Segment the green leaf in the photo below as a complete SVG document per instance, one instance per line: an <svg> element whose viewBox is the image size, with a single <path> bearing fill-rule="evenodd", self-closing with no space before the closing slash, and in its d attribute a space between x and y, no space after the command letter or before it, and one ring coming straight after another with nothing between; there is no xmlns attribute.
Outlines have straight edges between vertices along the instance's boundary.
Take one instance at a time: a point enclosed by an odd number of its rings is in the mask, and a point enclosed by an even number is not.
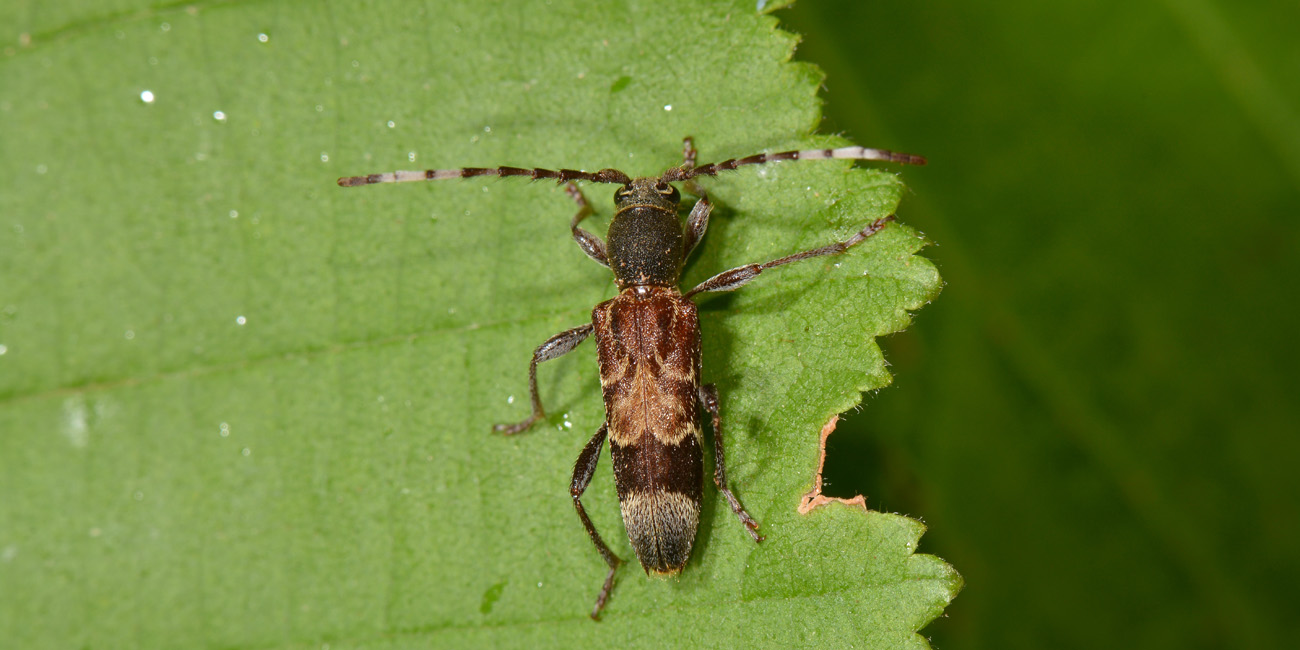
<svg viewBox="0 0 1300 650"><path fill-rule="evenodd" d="M541 393L551 417L524 436L491 436L489 425L526 416L528 355L546 336L587 321L592 305L615 294L608 272L585 258L567 234L573 203L553 184L493 179L341 189L335 177L404 168L507 165L659 172L680 162L681 137L694 135L704 163L758 152L843 142L810 134L819 119L816 69L788 61L795 41L752 3L581 3L495 5L216 4L160 9L90 6L6 9L0 23L19 26L0 65L0 215L0 492L0 635L19 647L237 647L702 645L924 647L916 631L939 614L960 587L960 577L939 559L913 553L924 526L901 516L830 506L802 516L795 510L815 475L820 425L890 379L873 337L899 330L941 284L916 231L894 224L846 254L773 270L735 295L700 297L705 375L721 389L731 483L768 539L755 546L710 486L694 556L681 578L657 581L625 565L599 625L586 617L605 570L575 516L566 490L573 460L604 417L592 345L541 367ZM895 209L904 189L894 171L828 161L752 168L704 182L719 202L706 239L685 273L688 286L724 269L838 241ZM616 552L630 559L606 461L583 500ZM587 186L600 225L609 218L610 186Z"/></svg>

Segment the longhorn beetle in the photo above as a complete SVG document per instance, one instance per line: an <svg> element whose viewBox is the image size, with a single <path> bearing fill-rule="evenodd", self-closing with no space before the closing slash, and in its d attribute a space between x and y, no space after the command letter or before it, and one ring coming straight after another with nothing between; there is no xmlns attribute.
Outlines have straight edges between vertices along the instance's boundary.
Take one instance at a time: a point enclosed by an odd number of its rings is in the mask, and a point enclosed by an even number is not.
<svg viewBox="0 0 1300 650"><path fill-rule="evenodd" d="M700 293L736 290L769 269L805 259L839 254L884 228L894 215L879 218L846 240L762 263L748 264L715 275L683 294L677 288L683 263L704 236L713 204L693 179L747 166L787 160L858 159L924 165L924 157L856 146L759 154L696 167L696 151L690 137L683 140L683 164L655 177L633 178L614 168L593 172L505 167L404 171L340 178L339 186L491 176L557 180L579 207L570 225L573 238L586 255L612 270L620 294L594 307L591 322L555 335L535 349L528 369L532 414L519 423L495 425L494 430L507 435L523 432L545 416L535 379L538 364L567 354L594 332L597 341L600 376L607 417L579 455L571 478L571 497L586 532L609 568L590 617L597 618L609 595L621 559L612 552L595 529L580 500L594 473L605 439L609 437L617 493L628 537L646 573L677 575L688 561L698 526L702 495L703 461L697 411L701 406L711 415L715 449L714 482L752 538L761 543L757 524L727 485L718 395L714 384L700 384L701 348L696 306L689 298ZM619 184L614 194L616 210L605 241L578 226L593 211L574 181ZM698 198L683 228L678 216L680 199L677 181Z"/></svg>

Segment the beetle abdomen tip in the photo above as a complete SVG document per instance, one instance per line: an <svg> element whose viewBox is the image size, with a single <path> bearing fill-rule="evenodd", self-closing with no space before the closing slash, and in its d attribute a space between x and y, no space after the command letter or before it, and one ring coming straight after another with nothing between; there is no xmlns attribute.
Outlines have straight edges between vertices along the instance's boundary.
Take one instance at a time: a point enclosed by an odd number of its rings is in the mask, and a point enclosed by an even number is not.
<svg viewBox="0 0 1300 650"><path fill-rule="evenodd" d="M673 575L679 573L688 562L698 526L700 505L698 501L683 493L654 490L650 491L635 491L626 495L621 504L624 523L634 550L646 572L662 575Z"/></svg>

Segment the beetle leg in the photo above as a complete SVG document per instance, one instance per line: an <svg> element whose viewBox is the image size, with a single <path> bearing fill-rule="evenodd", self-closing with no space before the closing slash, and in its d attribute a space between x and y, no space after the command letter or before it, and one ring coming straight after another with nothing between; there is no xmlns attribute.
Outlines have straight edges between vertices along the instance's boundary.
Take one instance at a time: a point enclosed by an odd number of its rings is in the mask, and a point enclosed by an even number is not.
<svg viewBox="0 0 1300 650"><path fill-rule="evenodd" d="M692 210L689 217L685 234L685 245L683 259L687 258L702 239L707 229L712 205L708 198L703 196L697 201Z"/></svg>
<svg viewBox="0 0 1300 650"><path fill-rule="evenodd" d="M695 168L697 159L697 151L694 146L692 137L687 136L683 141L683 163L680 168L683 170L690 170ZM702 199L706 199L707 195L701 186L692 179L688 179L682 182L687 192ZM690 248L688 245L687 250L687 254L689 254Z"/></svg>
<svg viewBox="0 0 1300 650"><path fill-rule="evenodd" d="M685 180L683 184L687 192L699 198L692 210L689 217L685 234L685 242L683 259L688 258L695 247L702 239L707 229L708 221L712 206L704 189L693 180ZM683 163L680 169L689 170L694 168L697 160L697 152L694 146L692 137L687 136L683 141Z"/></svg>
<svg viewBox="0 0 1300 650"><path fill-rule="evenodd" d="M884 228L887 223L895 220L895 215L888 215L877 220L845 241L836 243L820 248L802 252L760 264L750 264L724 271L701 283L686 293L683 297L689 297L697 293L708 292L731 291L745 285L767 269L802 260L816 257L840 254Z"/></svg>
<svg viewBox="0 0 1300 650"><path fill-rule="evenodd" d="M567 182L565 186L565 191L579 206L579 210L571 220L571 231L574 239L586 255L608 268L608 262L605 243L596 235L579 227L579 223L593 213L593 211L578 186L572 182Z"/></svg>
<svg viewBox="0 0 1300 650"><path fill-rule="evenodd" d="M622 560L612 552L599 535L579 499L589 484L595 471L607 432L607 423L602 425L581 452L575 464L570 490L574 505L587 533L608 566L609 570L590 616L594 619L598 619L599 614L605 603L611 590L616 569L621 565Z"/></svg>
<svg viewBox="0 0 1300 650"><path fill-rule="evenodd" d="M723 436L716 385L707 384L699 387L698 392L700 401L711 415L714 434L715 450L715 465L714 480L719 490L727 500L732 510L746 527L747 531L756 542L761 542L765 538L757 532L759 525L745 510L739 500L728 487L725 470Z"/></svg>
<svg viewBox="0 0 1300 650"><path fill-rule="evenodd" d="M510 435L522 432L544 417L545 413L540 400L537 384L537 364L557 358L571 351L591 334L594 327L588 324L561 332L546 341L535 350L529 367L529 382L531 402L533 410L531 416L522 421L514 424L497 424L493 427L495 431Z"/></svg>

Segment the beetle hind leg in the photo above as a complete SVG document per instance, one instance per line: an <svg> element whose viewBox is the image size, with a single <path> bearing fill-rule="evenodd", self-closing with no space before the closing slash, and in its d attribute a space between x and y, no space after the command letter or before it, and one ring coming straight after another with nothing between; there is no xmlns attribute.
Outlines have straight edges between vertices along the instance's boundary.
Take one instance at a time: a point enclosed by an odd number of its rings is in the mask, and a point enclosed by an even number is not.
<svg viewBox="0 0 1300 650"><path fill-rule="evenodd" d="M597 619L607 600L613 585L615 573L623 561L611 551L594 527L581 502L580 498L589 484L594 474L607 433L607 424L603 424L585 446L575 464L571 485L571 496L576 510L590 539L608 566L609 570L590 615L592 619Z"/></svg>
<svg viewBox="0 0 1300 650"><path fill-rule="evenodd" d="M711 416L714 431L715 453L715 465L714 480L720 493L726 498L731 508L755 542L762 542L765 538L758 533L759 524L744 508L740 501L729 488L726 477L722 428L716 386L712 384L707 384L699 387L699 399Z"/></svg>

